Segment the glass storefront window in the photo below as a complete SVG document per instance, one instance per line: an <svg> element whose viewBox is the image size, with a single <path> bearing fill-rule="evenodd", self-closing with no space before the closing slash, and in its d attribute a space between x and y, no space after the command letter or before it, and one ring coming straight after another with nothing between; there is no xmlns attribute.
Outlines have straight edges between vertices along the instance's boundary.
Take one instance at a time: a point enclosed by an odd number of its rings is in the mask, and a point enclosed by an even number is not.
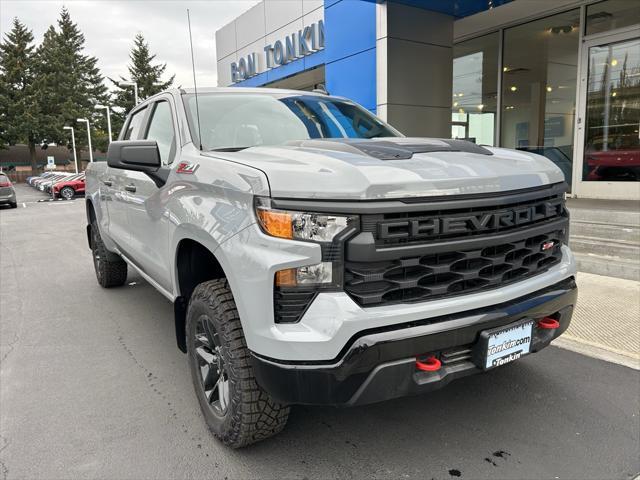
<svg viewBox="0 0 640 480"><path fill-rule="evenodd" d="M464 138L472 140L479 144L494 145L495 120L497 108L497 92L498 52L499 38L497 32L454 45L453 54L452 138Z"/></svg>
<svg viewBox="0 0 640 480"><path fill-rule="evenodd" d="M640 5L637 0L608 0L587 6L586 17L586 34L589 35L626 27L636 24L640 24Z"/></svg>
<svg viewBox="0 0 640 480"><path fill-rule="evenodd" d="M579 42L579 8L504 30L502 99L501 146L531 151L547 156L562 169L567 183L571 185L572 159Z"/></svg>
<svg viewBox="0 0 640 480"><path fill-rule="evenodd" d="M583 181L640 181L640 39L633 39L622 42L589 48L586 107L586 121L583 172Z"/></svg>

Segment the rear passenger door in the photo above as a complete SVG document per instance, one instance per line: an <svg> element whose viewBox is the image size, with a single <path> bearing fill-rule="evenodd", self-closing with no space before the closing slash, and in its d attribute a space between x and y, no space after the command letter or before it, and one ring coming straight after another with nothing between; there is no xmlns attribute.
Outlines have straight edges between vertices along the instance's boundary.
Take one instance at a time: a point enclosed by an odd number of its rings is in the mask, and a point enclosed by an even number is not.
<svg viewBox="0 0 640 480"><path fill-rule="evenodd" d="M135 191L129 193L129 228L131 232L131 244L140 268L165 289L171 291L170 261L168 249L169 241L168 219L166 212L167 191L170 187L159 188L147 175L137 172L127 171L128 186ZM141 138L156 141L163 166L170 166L178 155L179 143L177 137L177 125L173 100L170 95L165 95L149 106L149 116Z"/></svg>
<svg viewBox="0 0 640 480"><path fill-rule="evenodd" d="M108 224L107 229L110 238L114 241L125 256L130 257L130 236L127 210L128 206L128 193L125 188L129 171L107 167L99 180L102 198L104 198L108 214ZM147 104L131 112L119 140L140 140L148 111Z"/></svg>

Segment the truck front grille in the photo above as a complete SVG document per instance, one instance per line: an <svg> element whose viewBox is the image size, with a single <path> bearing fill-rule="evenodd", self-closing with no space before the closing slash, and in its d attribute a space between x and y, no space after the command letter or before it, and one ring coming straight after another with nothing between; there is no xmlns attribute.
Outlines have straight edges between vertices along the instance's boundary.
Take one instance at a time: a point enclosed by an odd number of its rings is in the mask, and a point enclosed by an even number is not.
<svg viewBox="0 0 640 480"><path fill-rule="evenodd" d="M514 195L504 203L478 206L464 206L460 201L460 207L456 207L454 202L448 202L446 207L413 211L401 211L379 214L370 214L361 216L361 228L363 232L371 232L375 239L376 245L380 247L442 241L483 236L520 230L549 222L564 214L564 194L544 189L534 198L521 199ZM512 215L510 220L498 218L501 213ZM476 226L472 225L471 220L476 221Z"/></svg>
<svg viewBox="0 0 640 480"><path fill-rule="evenodd" d="M564 195L559 185L516 194L509 194L493 200L489 198L479 199L476 206L466 198L438 203L425 201L420 207L407 203L407 212L400 211L361 216L361 233L347 244L344 283L344 290L361 306L376 306L395 303L424 301L477 292L510 284L540 274L561 261L561 247L566 241L568 225L568 214L564 206ZM515 220L502 222L502 215Z"/></svg>
<svg viewBox="0 0 640 480"><path fill-rule="evenodd" d="M561 246L565 235L563 231L554 231L546 234L524 238L518 241L498 244L479 249L429 254L423 256L403 258L391 261L368 263L350 262L346 263L345 289L360 305L371 306L394 302L413 302L469 293L505 285L539 274L561 261ZM553 242L551 248L542 251L543 245L549 245Z"/></svg>

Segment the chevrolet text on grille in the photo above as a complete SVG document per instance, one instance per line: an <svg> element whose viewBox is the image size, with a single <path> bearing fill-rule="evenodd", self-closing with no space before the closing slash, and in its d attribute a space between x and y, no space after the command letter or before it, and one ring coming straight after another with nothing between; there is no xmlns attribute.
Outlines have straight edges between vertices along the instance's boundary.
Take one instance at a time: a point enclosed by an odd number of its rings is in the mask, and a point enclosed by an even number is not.
<svg viewBox="0 0 640 480"><path fill-rule="evenodd" d="M378 235L379 239L404 238L417 238L448 234L464 233L518 226L558 216L562 214L563 209L562 200L553 200L534 205L485 213L411 220L403 220L380 223Z"/></svg>

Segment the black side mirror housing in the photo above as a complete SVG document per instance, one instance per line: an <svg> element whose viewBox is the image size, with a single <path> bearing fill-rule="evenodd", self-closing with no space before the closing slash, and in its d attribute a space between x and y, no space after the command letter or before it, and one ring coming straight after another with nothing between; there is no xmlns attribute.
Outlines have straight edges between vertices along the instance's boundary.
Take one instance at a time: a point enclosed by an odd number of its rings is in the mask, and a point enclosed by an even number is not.
<svg viewBox="0 0 640 480"><path fill-rule="evenodd" d="M165 184L168 176L168 169L163 168L157 144L155 140L126 140L122 141L114 141L110 143L107 154L107 165L112 168L143 172L149 176L156 184L159 187Z"/></svg>

